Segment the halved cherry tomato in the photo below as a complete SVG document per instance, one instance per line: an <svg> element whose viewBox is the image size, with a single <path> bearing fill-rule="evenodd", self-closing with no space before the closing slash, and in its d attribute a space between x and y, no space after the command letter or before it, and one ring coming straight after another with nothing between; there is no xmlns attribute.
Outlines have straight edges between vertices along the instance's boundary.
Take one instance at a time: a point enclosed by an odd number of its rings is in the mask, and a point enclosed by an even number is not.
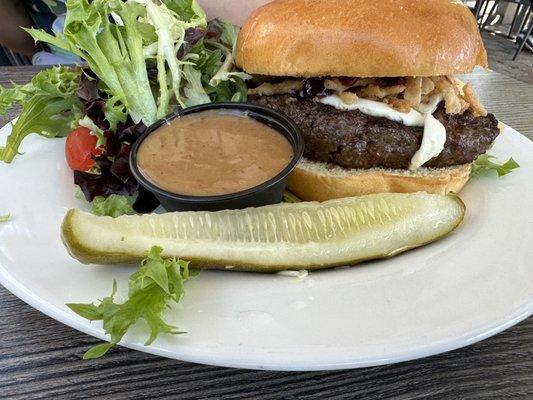
<svg viewBox="0 0 533 400"><path fill-rule="evenodd" d="M97 141L97 137L91 133L89 129L81 126L70 133L67 138L65 148L65 153L67 162L71 169L79 171L88 171L94 164L93 156L101 155L103 151L102 147L96 148Z"/></svg>

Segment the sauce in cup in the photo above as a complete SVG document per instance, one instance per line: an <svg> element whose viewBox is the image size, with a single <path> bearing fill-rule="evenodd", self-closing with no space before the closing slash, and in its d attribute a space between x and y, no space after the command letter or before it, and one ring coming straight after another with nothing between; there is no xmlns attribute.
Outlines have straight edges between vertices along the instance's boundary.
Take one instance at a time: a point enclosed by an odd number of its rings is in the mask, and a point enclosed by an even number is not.
<svg viewBox="0 0 533 400"><path fill-rule="evenodd" d="M159 127L144 139L137 152L137 161L140 172L150 181L157 186L172 193L193 196L216 196L239 192L255 187L271 179L284 170L294 157L293 147L283 135L271 127L243 114L234 114L226 110L207 110L179 117Z"/></svg>

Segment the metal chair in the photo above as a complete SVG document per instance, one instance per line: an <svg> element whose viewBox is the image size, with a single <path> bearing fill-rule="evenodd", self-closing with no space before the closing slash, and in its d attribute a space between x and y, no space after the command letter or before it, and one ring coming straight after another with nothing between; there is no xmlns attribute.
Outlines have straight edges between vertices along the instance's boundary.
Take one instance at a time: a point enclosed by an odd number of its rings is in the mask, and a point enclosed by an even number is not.
<svg viewBox="0 0 533 400"><path fill-rule="evenodd" d="M507 34L507 38L511 38L513 30L518 19L518 16L523 12L524 18L521 24L528 19L529 13L531 9L531 0L494 0L489 10L487 16L486 14L490 1L488 0L481 0L479 6L476 7L478 14L476 14L480 28L480 29L484 30L494 15L499 6L501 2L518 4L516 8L511 25ZM522 28L517 31L521 32ZM485 19L482 18L486 15Z"/></svg>
<svg viewBox="0 0 533 400"><path fill-rule="evenodd" d="M523 7L526 7L526 11L524 15L524 20L523 18L522 25L529 17L529 13L531 10L531 1L522 1L520 2L519 2L512 21L507 37L511 39L512 31L512 30L516 22L518 16L522 10ZM523 28L522 27L518 30L519 34Z"/></svg>
<svg viewBox="0 0 533 400"><path fill-rule="evenodd" d="M514 62L522 50L526 43L533 30L533 18L530 22L530 18L533 14L533 0L529 0L529 9L521 25L519 30L519 34L524 32L526 25L529 20L529 26L525 31L524 35L522 39L518 45L518 47L512 59ZM518 37L517 35L516 43L518 43Z"/></svg>
<svg viewBox="0 0 533 400"><path fill-rule="evenodd" d="M0 45L0 65L8 66L10 65L14 66L23 65L31 65L31 61L29 57L16 53L12 51L6 47Z"/></svg>
<svg viewBox="0 0 533 400"><path fill-rule="evenodd" d="M473 11L479 25L481 29L481 26L483 21L483 17L486 13L489 2L489 0L476 0L476 3Z"/></svg>

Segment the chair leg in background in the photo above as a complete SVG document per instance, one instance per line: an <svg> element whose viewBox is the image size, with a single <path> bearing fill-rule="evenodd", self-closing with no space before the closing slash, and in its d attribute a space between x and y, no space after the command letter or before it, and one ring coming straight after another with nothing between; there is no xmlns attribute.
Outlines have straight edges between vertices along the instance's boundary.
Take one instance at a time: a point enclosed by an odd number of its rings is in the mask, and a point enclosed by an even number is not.
<svg viewBox="0 0 533 400"><path fill-rule="evenodd" d="M483 16L485 13L488 6L488 0L481 0L481 2L479 8L478 13L476 16L480 28L483 22Z"/></svg>
<svg viewBox="0 0 533 400"><path fill-rule="evenodd" d="M484 30L489 20L492 16L498 4L498 1L494 1L494 2L491 7L486 19L485 20L482 24L481 27L482 30Z"/></svg>
<svg viewBox="0 0 533 400"><path fill-rule="evenodd" d="M514 25L515 25L517 18L520 13L522 9L522 4L518 4L510 27L509 30L507 37L507 38L511 38L512 33Z"/></svg>
<svg viewBox="0 0 533 400"><path fill-rule="evenodd" d="M528 38L531 34L533 30L533 21L531 21L527 30L527 31L521 41L520 44L515 53L512 60L514 61L522 50ZM531 12L531 9L530 11L528 14L532 13Z"/></svg>
<svg viewBox="0 0 533 400"><path fill-rule="evenodd" d="M528 8L525 13L524 17L518 30L518 34L520 34L524 29L530 17L532 10L531 6L528 6ZM515 43L518 43L519 39L517 34L516 40L515 38Z"/></svg>

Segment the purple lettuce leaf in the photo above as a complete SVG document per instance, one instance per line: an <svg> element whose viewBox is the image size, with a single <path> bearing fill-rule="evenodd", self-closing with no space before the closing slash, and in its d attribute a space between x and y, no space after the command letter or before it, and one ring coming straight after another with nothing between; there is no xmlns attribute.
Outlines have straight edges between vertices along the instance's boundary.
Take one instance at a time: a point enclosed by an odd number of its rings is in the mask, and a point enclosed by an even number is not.
<svg viewBox="0 0 533 400"><path fill-rule="evenodd" d="M159 201L152 193L141 186L139 186L138 191L138 196L132 207L137 212L142 214L147 213L153 212L159 205Z"/></svg>
<svg viewBox="0 0 533 400"><path fill-rule="evenodd" d="M207 32L205 29L190 27L185 32L184 41L180 47L177 52L177 58L181 60L185 57L193 46L206 36Z"/></svg>

